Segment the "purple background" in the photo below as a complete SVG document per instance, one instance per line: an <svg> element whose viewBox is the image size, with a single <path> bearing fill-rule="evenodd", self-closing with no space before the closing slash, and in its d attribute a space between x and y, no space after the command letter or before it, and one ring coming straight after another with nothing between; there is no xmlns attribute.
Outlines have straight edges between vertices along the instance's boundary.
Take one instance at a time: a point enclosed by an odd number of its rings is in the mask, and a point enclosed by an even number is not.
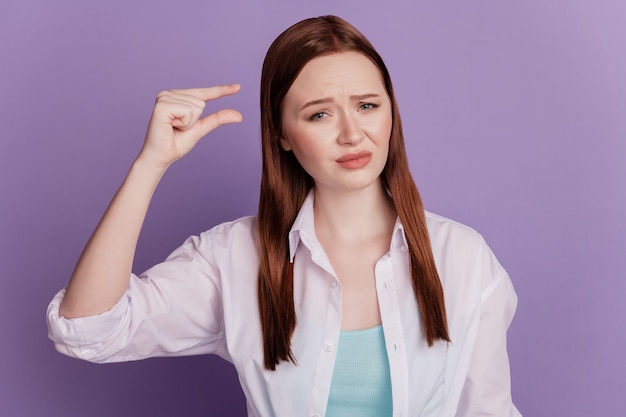
<svg viewBox="0 0 626 417"><path fill-rule="evenodd" d="M475 227L483 234L512 277L521 302L509 336L515 402L526 416L622 416L626 381L626 312L622 300L626 291L626 2L597 0L470 1L454 2L414 1L383 2L353 1L118 1L101 2L4 0L0 6L0 381L0 416L245 416L245 404L231 365L215 357L160 359L100 366L57 355L47 338L44 315L48 301L66 282L85 242L140 147L156 92L163 89L241 82L242 93L223 102L242 111L246 122L215 131L189 156L172 167L156 193L135 258L137 273L162 259L186 237L220 222L256 211L260 173L258 86L263 55L272 40L287 26L305 17L331 13L346 17L368 36L388 63L397 90L412 168L428 209Z"/></svg>

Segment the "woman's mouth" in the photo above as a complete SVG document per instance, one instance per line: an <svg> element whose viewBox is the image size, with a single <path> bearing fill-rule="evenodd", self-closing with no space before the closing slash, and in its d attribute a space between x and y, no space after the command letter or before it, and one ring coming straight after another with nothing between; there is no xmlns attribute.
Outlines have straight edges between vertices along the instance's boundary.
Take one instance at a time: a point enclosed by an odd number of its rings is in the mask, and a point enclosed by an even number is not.
<svg viewBox="0 0 626 417"><path fill-rule="evenodd" d="M349 153L342 156L338 159L336 161L340 166L346 169L357 169L361 168L365 166L369 163L372 158L372 153L368 151L361 151L354 153Z"/></svg>

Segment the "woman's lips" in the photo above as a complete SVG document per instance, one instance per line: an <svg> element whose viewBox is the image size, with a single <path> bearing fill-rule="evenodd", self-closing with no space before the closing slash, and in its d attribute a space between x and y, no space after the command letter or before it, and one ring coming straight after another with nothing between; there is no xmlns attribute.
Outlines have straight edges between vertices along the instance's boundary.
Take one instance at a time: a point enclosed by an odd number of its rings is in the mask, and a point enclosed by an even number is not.
<svg viewBox="0 0 626 417"><path fill-rule="evenodd" d="M356 169L361 168L368 164L372 157L372 153L368 151L360 151L356 153L349 153L342 156L336 161L341 167L348 169Z"/></svg>

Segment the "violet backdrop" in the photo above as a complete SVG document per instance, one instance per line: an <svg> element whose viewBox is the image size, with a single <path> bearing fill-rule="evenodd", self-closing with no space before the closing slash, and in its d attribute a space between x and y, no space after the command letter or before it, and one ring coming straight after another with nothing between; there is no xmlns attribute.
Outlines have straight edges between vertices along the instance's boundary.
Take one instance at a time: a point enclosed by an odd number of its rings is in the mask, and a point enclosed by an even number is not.
<svg viewBox="0 0 626 417"><path fill-rule="evenodd" d="M626 291L626 2L605 0L451 1L225 1L85 1L3 0L0 11L0 416L245 416L245 402L232 367L217 357L170 358L111 365L95 365L60 356L47 338L44 315L48 300L65 285L83 246L140 147L156 93L163 89L241 82L242 92L221 102L244 113L244 124L224 127L204 139L194 152L171 168L156 193L136 254L136 273L161 260L185 239L218 223L256 212L260 171L258 88L262 59L269 44L283 29L302 18L335 13L352 22L368 36L386 61L393 78L402 115L412 170L428 209L470 225L482 233L511 276L521 301L509 335L514 400L524 416L622 416L626 383L626 310L623 301Z"/></svg>

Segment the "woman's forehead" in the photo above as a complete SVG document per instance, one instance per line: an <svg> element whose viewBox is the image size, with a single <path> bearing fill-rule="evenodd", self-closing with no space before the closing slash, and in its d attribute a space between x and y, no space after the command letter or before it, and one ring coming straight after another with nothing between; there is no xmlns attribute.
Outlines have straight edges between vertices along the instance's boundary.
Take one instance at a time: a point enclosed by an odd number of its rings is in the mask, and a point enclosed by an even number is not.
<svg viewBox="0 0 626 417"><path fill-rule="evenodd" d="M311 95L338 94L344 93L352 95L357 95L371 93L380 93L385 90L384 83L380 71L372 61L362 53L354 52L341 52L317 57L308 62L303 68L286 95L295 98L303 97L309 99Z"/></svg>

